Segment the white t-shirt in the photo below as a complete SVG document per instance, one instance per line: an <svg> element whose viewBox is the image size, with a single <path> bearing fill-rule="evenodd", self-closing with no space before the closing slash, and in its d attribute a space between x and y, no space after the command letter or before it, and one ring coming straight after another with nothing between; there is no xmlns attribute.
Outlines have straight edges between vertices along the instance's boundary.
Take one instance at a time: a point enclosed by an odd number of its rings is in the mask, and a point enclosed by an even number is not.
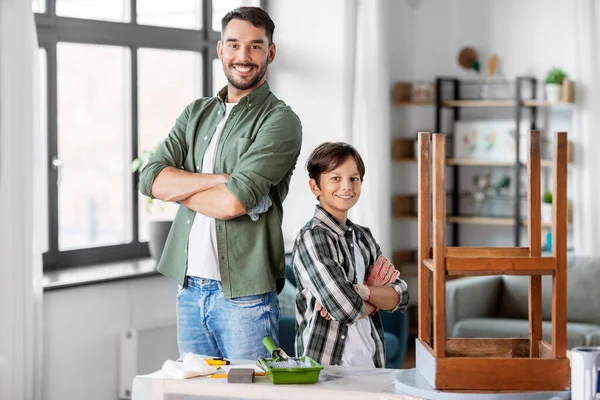
<svg viewBox="0 0 600 400"><path fill-rule="evenodd" d="M358 320L348 327L344 350L342 357L342 365L347 366L375 367L373 359L376 351L375 344L371 334L371 323L370 318L366 317ZM355 234L353 233L353 240L355 252L355 262L354 266L358 283L363 283L365 274L365 261L359 249Z"/></svg>
<svg viewBox="0 0 600 400"><path fill-rule="evenodd" d="M196 213L190 233L188 243L188 264L187 275L197 277L216 280L221 280L219 268L215 219L200 213ZM215 132L204 154L201 173L212 174L214 169L215 156L221 134L232 109L238 103L226 103L226 111L216 128ZM202 136L197 140L205 140Z"/></svg>

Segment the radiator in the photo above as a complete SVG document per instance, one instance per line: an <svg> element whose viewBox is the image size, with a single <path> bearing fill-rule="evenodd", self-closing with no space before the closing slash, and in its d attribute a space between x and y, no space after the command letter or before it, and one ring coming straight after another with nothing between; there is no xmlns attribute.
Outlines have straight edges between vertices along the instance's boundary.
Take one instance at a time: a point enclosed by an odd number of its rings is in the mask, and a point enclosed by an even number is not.
<svg viewBox="0 0 600 400"><path fill-rule="evenodd" d="M178 359L178 353L176 331L176 323L172 322L158 326L141 329L130 329L122 333L120 337L120 370L119 395L120 399L131 399L131 390L134 379L136 375L142 375L151 373L160 369L165 361L169 359L174 360Z"/></svg>

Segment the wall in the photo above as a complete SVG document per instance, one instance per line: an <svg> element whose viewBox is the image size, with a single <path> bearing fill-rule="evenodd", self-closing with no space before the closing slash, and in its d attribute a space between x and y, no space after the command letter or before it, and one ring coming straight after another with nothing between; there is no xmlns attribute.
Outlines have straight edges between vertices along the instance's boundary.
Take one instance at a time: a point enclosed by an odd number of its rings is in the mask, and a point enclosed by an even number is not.
<svg viewBox="0 0 600 400"><path fill-rule="evenodd" d="M119 340L121 333L129 329L144 329L175 323L175 300L177 285L163 276L155 276L110 283L91 285L45 292L44 297L44 341L43 400L69 400L73 399L100 400L119 399ZM174 345L155 343L156 348ZM159 370L162 364L158 364L152 369ZM171 359L176 359L179 354L173 354Z"/></svg>

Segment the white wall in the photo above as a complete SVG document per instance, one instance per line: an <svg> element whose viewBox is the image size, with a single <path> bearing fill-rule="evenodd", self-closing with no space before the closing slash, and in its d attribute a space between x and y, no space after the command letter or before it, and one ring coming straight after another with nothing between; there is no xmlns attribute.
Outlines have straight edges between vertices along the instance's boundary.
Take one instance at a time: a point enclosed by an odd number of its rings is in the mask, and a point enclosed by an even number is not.
<svg viewBox="0 0 600 400"><path fill-rule="evenodd" d="M464 78L475 77L474 73L463 69L456 62L459 49L467 45L475 47L479 52L483 66L492 52L498 54L500 61L500 71L504 77L513 78L518 75L530 74L542 79L550 66L560 66L573 75L575 71L574 36L574 6L570 0L434 0L422 0L420 5L413 11L416 43L412 59L415 73L413 79L430 79L437 74L454 75ZM392 70L403 67L392 65Z"/></svg>
<svg viewBox="0 0 600 400"><path fill-rule="evenodd" d="M345 94L346 87L345 83L349 74L346 50L346 29L345 14L347 10L346 0L329 0L324 2L317 0L297 1L273 1L269 3L269 12L276 25L274 40L277 46L276 58L269 71L269 81L275 95L290 105L300 118L303 128L303 140L302 151L292 179L289 195L284 204L284 235L289 251L296 235L304 224L312 217L316 201L309 189L305 165L309 154L317 145L325 141L343 140L351 121L345 113L347 109Z"/></svg>
<svg viewBox="0 0 600 400"><path fill-rule="evenodd" d="M50 291L44 294L44 347L43 400L103 400L119 398L119 338L122 333L129 329L145 329L175 323L175 300L177 284L161 276L150 277ZM172 349L173 344L154 343L157 349L167 346ZM160 364L155 366L154 370L160 369ZM173 353L174 360L179 355Z"/></svg>

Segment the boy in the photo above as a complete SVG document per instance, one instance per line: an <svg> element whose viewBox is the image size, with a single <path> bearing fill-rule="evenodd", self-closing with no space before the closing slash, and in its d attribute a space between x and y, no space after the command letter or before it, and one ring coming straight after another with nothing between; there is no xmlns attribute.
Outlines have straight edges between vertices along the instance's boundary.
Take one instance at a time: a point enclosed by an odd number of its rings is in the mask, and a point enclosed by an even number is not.
<svg viewBox="0 0 600 400"><path fill-rule="evenodd" d="M297 282L296 305L296 354L308 356L320 363L332 365L385 367L384 333L381 320L377 312L378 308L392 312L405 311L408 304L407 284L398 278L399 274L391 263L383 256L369 229L352 223L347 217L348 211L359 200L365 169L364 164L357 150L348 143L327 143L320 144L308 158L309 186L319 202L316 208L314 217L302 228L295 241L292 256L294 272Z"/></svg>

